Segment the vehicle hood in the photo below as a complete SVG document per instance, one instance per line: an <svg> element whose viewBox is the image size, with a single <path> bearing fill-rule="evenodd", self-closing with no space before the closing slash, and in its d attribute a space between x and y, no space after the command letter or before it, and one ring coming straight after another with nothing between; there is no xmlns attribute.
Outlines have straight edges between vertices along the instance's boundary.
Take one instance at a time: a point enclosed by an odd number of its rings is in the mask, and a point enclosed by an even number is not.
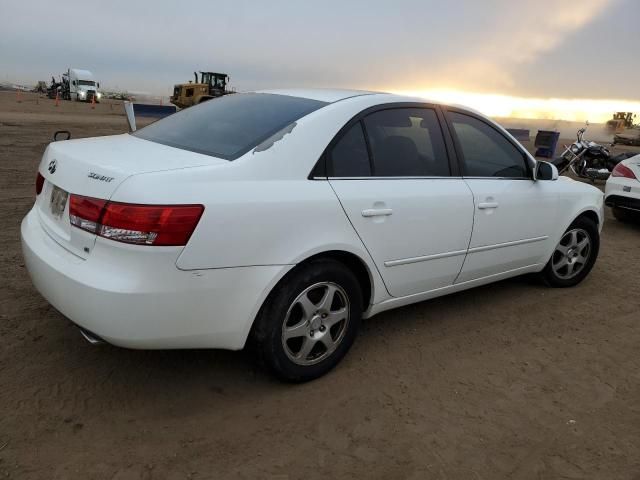
<svg viewBox="0 0 640 480"><path fill-rule="evenodd" d="M108 199L118 186L127 178L133 175L203 166L226 165L228 161L210 156L187 151L141 139L128 134L54 142L49 145L43 157L39 170L47 180L68 192Z"/></svg>

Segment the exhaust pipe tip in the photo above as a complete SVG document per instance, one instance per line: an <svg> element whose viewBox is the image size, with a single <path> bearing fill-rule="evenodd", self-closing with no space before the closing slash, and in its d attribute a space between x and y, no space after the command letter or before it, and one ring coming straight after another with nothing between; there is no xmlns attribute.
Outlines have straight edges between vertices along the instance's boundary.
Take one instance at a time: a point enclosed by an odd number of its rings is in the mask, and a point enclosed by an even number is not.
<svg viewBox="0 0 640 480"><path fill-rule="evenodd" d="M87 330L81 327L78 327L79 330L81 334L90 344L95 345L99 345L106 344L107 342L98 336Z"/></svg>

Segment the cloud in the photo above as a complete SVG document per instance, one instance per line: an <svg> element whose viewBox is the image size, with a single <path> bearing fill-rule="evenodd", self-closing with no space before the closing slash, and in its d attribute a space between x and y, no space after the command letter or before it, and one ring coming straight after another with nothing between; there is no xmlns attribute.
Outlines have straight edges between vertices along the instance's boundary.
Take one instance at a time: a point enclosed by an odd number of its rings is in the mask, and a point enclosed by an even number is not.
<svg viewBox="0 0 640 480"><path fill-rule="evenodd" d="M386 90L444 88L523 95L535 81L524 73L556 50L615 3L625 2L632 16L640 13L638 0L581 0L579 4L565 0L396 0L393 4L366 0L307 2L288 0L222 2L213 6L209 0L192 0L186 12L180 3L168 0L110 0L65 0L65 15L51 15L50 2L39 0L24 2L5 0L0 17L0 71L7 80L31 82L58 74L70 66L92 69L105 86L169 94L172 84L191 80L193 70L215 70L230 73L233 86L240 90L300 86L330 86ZM619 42L631 59L635 54L633 42ZM607 69L605 55L599 68ZM601 42L596 34L588 42ZM599 94L609 95L603 84ZM575 49L565 55L581 55ZM609 19L609 28L619 19Z"/></svg>
<svg viewBox="0 0 640 480"><path fill-rule="evenodd" d="M488 22L486 30L471 41L465 52L454 61L440 71L436 81L454 88L477 88L480 84L484 90L500 90L515 87L514 74L522 66L533 62L546 53L556 48L573 33L586 26L617 0L582 0L578 3L561 0L539 0L535 2L514 2L507 0L491 3L497 9L493 12L487 11L487 15L494 14L493 18Z"/></svg>

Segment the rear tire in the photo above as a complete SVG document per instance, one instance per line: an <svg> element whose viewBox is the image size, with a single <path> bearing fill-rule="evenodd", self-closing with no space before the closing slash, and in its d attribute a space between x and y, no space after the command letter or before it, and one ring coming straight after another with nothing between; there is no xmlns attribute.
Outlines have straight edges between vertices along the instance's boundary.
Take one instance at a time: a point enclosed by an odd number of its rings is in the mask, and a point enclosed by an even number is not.
<svg viewBox="0 0 640 480"><path fill-rule="evenodd" d="M545 281L549 286L561 288L572 287L584 280L591 270L598 256L600 242L597 224L587 217L578 217L565 232L544 269L542 275Z"/></svg>
<svg viewBox="0 0 640 480"><path fill-rule="evenodd" d="M361 288L355 275L340 262L330 259L317 259L295 270L279 283L266 300L257 317L251 336L251 341L260 359L276 377L284 381L295 382L305 382L324 375L339 363L354 342L359 328L363 309Z"/></svg>

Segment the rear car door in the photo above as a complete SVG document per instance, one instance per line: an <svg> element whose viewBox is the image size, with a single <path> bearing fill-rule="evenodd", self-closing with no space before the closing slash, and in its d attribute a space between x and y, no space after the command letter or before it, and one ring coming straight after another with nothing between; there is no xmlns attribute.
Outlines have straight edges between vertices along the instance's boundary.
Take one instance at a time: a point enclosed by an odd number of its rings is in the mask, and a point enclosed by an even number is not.
<svg viewBox="0 0 640 480"><path fill-rule="evenodd" d="M470 190L461 178L454 176L441 126L441 114L435 106L389 107L363 113L347 124L330 145L325 154L327 176L353 226L374 260L391 295L399 297L450 286L461 270L471 234L473 214L473 202Z"/></svg>
<svg viewBox="0 0 640 480"><path fill-rule="evenodd" d="M551 182L534 182L529 158L523 148L484 118L459 109L447 109L446 113L450 130L453 136L464 179L473 192L475 209L473 232L468 253L457 283L526 268L536 264L550 248L549 243L555 229L558 198Z"/></svg>

